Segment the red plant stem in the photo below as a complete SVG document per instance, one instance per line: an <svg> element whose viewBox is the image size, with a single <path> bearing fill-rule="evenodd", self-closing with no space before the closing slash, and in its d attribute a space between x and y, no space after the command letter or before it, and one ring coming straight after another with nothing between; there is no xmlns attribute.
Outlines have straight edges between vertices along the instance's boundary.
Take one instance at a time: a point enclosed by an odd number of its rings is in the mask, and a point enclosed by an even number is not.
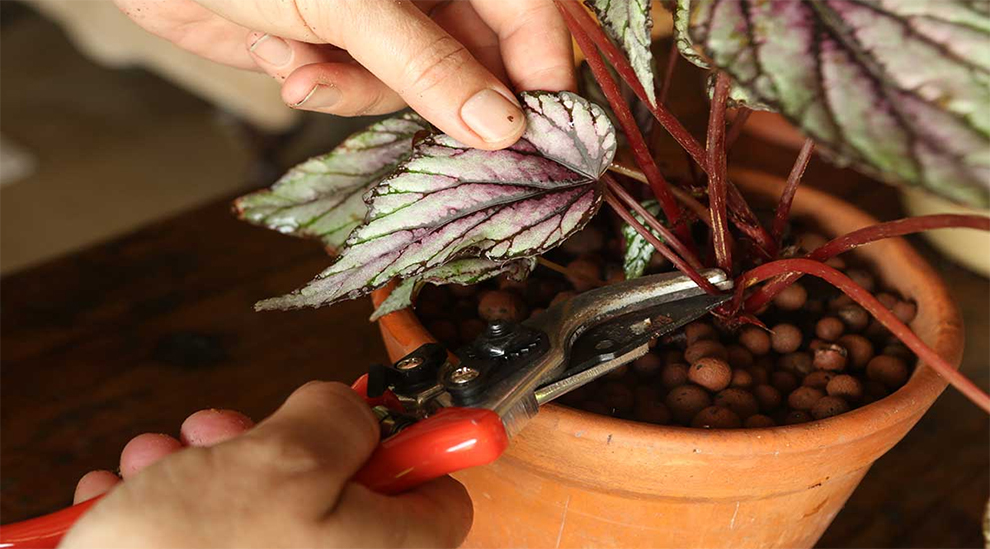
<svg viewBox="0 0 990 549"><path fill-rule="evenodd" d="M692 251L687 248L674 234L661 223L618 183L610 174L606 173L602 178L611 192L618 197L643 218L648 226L660 234L664 241L692 267L696 269L702 269L701 263Z"/></svg>
<svg viewBox="0 0 990 549"><path fill-rule="evenodd" d="M853 231L830 241L808 254L807 260L823 262L837 255L853 249L879 240L938 229L955 228L965 228L990 231L990 217L975 215L939 214L907 218L881 223ZM746 299L744 308L748 311L756 311L769 302L783 290L802 276L798 273L792 273L779 277L763 286Z"/></svg>
<svg viewBox="0 0 990 549"><path fill-rule="evenodd" d="M752 113L752 109L741 107L736 111L736 114L729 128L726 138L726 149L730 150L741 134L743 127Z"/></svg>
<svg viewBox="0 0 990 549"><path fill-rule="evenodd" d="M775 245L774 252L775 256L779 249L783 232L789 219L791 205L798 186L814 151L814 141L808 137L804 143L793 165L780 198L771 230L771 235Z"/></svg>
<svg viewBox="0 0 990 549"><path fill-rule="evenodd" d="M668 53L668 57L663 79L657 101L661 104L665 104L671 85L673 73L680 55L676 43L672 41L671 47Z"/></svg>
<svg viewBox="0 0 990 549"><path fill-rule="evenodd" d="M761 281L788 273L797 272L821 278L836 287L855 301L875 317L878 321L907 346L925 363L982 409L990 414L990 397L943 359L872 295L841 272L818 261L807 259L784 259L765 264L748 271L740 277L741 282L735 288L737 299L749 287Z"/></svg>
<svg viewBox="0 0 990 549"><path fill-rule="evenodd" d="M686 190L678 187L671 187L671 191L684 207L689 210L703 222L710 227L712 225L710 213L707 207L702 204ZM644 184L648 184L644 174L640 171L634 168L629 167L617 161L613 161L610 165L608 169L617 173L628 177Z"/></svg>
<svg viewBox="0 0 990 549"><path fill-rule="evenodd" d="M626 136L637 164L644 172L655 195L669 221L682 237L690 238L688 226L681 220L680 209L670 190L669 185L657 166L628 106L623 98L618 84L609 73L601 56L587 35L579 32L578 24L562 4L572 4L574 2L555 0L557 6L585 56L592 73L609 102L623 131ZM574 6L581 10L580 6Z"/></svg>
<svg viewBox="0 0 990 549"><path fill-rule="evenodd" d="M619 49L611 42L597 24L578 2L555 0L559 10L564 14L565 21L580 46L579 34L586 41L590 40L602 51L622 78L650 110L658 121L705 172L710 172L706 162L705 149L662 103L651 104L643 87L636 77L634 71ZM772 239L766 229L762 227L737 188L731 182L727 182L728 190L728 206L735 214L733 220L742 232L754 240L768 258L772 246Z"/></svg>
<svg viewBox="0 0 990 549"><path fill-rule="evenodd" d="M606 189L604 193L605 200L624 221L631 226L651 244L679 270L689 277L700 287L710 294L721 294L720 290L713 285L695 269L686 263L681 257L676 254L649 230L638 221L612 192Z"/></svg>
<svg viewBox="0 0 990 549"><path fill-rule="evenodd" d="M707 135L707 162L710 167L708 181L709 206L712 216L712 236L717 266L732 276L732 260L728 237L729 231L727 219L726 194L726 181L727 163L725 147L725 114L730 85L730 80L727 74L719 72L716 77L715 89L710 111Z"/></svg>

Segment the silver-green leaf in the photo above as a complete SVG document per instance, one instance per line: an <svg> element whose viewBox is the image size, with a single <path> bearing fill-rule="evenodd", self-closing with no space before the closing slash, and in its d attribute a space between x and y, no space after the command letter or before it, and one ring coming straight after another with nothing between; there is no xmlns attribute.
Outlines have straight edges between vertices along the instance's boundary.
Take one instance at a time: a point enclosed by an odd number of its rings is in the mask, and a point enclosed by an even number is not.
<svg viewBox="0 0 990 549"><path fill-rule="evenodd" d="M615 44L623 50L652 104L656 105L654 75L651 45L652 16L650 0L586 0L585 3L595 12L604 31Z"/></svg>
<svg viewBox="0 0 990 549"><path fill-rule="evenodd" d="M623 265L626 279L638 278L643 275L650 262L655 249L653 245L630 225L626 224L622 226L622 232L625 243L624 261ZM644 208L655 217L662 218L662 212L658 201L650 199L641 203ZM637 213L633 212L634 217L645 226L645 220ZM649 229L653 235L662 240L661 235L653 229Z"/></svg>

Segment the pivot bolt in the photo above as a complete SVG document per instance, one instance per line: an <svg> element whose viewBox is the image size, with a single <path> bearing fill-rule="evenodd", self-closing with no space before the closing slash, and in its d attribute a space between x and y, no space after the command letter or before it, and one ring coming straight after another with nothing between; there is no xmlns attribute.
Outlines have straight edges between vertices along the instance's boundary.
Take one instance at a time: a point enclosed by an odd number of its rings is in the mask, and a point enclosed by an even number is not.
<svg viewBox="0 0 990 549"><path fill-rule="evenodd" d="M477 378L480 373L477 369L465 366L461 366L453 370L449 375L449 379L453 384L460 385L465 384Z"/></svg>
<svg viewBox="0 0 990 549"><path fill-rule="evenodd" d="M400 370L409 370L414 369L418 367L424 363L424 359L420 357L409 357L401 360L395 364L395 367Z"/></svg>

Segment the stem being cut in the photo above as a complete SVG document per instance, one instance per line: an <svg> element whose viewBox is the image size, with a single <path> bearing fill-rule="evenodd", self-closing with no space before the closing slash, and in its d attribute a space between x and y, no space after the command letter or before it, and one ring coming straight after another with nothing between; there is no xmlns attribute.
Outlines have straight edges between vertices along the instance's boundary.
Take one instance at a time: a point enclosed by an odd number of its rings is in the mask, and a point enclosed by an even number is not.
<svg viewBox="0 0 990 549"><path fill-rule="evenodd" d="M779 200L771 232L775 246L774 252L775 256L780 247L782 235L789 219L790 210L794 195L812 155L814 150L814 141L808 137L804 143L791 170Z"/></svg>
<svg viewBox="0 0 990 549"><path fill-rule="evenodd" d="M828 282L847 295L865 309L918 356L920 360L930 367L973 402L985 411L990 412L990 397L954 368L923 341L870 293L841 272L818 261L809 259L784 259L761 265L741 275L735 289L737 299L741 298L746 289L764 280L790 273L802 273L820 278Z"/></svg>

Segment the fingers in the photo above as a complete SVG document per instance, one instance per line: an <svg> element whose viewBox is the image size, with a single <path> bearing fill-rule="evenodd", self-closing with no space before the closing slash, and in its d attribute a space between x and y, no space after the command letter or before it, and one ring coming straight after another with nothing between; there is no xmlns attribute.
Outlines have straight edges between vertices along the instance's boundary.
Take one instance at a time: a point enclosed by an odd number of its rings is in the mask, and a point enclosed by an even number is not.
<svg viewBox="0 0 990 549"><path fill-rule="evenodd" d="M120 465L120 473L125 480L135 475L141 470L164 457L182 449L182 444L173 437L162 434L145 433L130 440L121 452Z"/></svg>
<svg viewBox="0 0 990 549"><path fill-rule="evenodd" d="M120 478L111 471L102 470L90 471L78 481L73 498L73 504L77 504L103 494L120 482Z"/></svg>
<svg viewBox="0 0 990 549"><path fill-rule="evenodd" d="M517 90L546 90L551 91L576 90L572 43L569 31L552 0L515 0L511 2L493 2L489 0L472 0L472 4L479 15L498 35L502 58L510 80Z"/></svg>
<svg viewBox="0 0 990 549"><path fill-rule="evenodd" d="M199 411L189 416L183 423L180 430L180 441L187 446L211 446L241 435L253 426L251 419L237 411L227 410L210 409Z"/></svg>
<svg viewBox="0 0 990 549"><path fill-rule="evenodd" d="M217 13L244 26L285 37L310 42L327 42L346 49L352 57L387 86L396 91L406 103L446 133L471 146L488 149L502 148L515 142L525 130L525 120L513 93L494 75L473 57L466 48L407 0L384 2L332 2L325 0L296 0L292 2L239 2L235 0L199 0ZM329 103L344 95L342 86L337 85L337 94L332 93L333 87L312 88L314 94L321 93Z"/></svg>

